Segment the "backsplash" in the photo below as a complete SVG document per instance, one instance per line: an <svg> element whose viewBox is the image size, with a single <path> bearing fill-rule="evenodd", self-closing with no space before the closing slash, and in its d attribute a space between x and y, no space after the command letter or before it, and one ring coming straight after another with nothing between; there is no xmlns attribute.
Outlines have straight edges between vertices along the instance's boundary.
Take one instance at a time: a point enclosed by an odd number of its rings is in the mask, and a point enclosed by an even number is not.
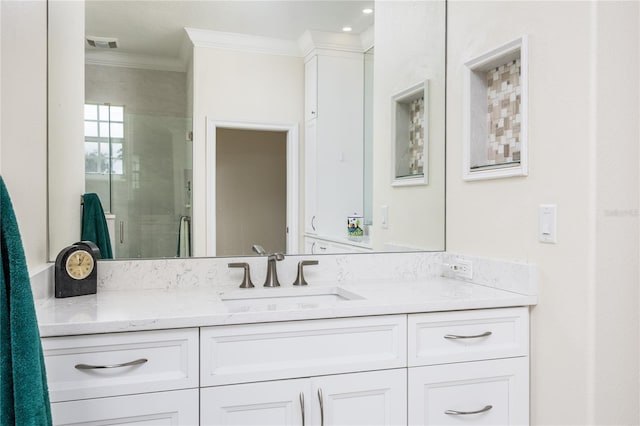
<svg viewBox="0 0 640 426"><path fill-rule="evenodd" d="M527 295L535 295L537 290L536 267L530 264L467 256L444 252L408 252L403 253L346 254L326 255L290 255L277 264L279 280L283 286L291 286L296 276L298 261L305 259L319 259L319 265L305 267L305 277L310 284L344 284L362 282L393 282L422 281L444 276L452 278L452 272L443 266L461 258L473 261L473 278L465 281ZM98 265L98 291L137 289L182 289L213 288L220 290L237 288L242 279L243 269L227 267L230 262L246 262L250 264L252 280L257 287L262 285L266 272L267 258L254 256L233 258L176 258L145 260L118 260L100 261ZM53 297L53 265L47 268L42 268L31 275L34 298L39 299Z"/></svg>

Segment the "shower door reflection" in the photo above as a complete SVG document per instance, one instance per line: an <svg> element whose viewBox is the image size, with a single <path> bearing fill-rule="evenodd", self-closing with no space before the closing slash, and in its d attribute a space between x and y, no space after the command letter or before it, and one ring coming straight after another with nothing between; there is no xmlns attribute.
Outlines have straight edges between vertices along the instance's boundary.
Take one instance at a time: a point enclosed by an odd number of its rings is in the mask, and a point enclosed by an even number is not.
<svg viewBox="0 0 640 426"><path fill-rule="evenodd" d="M190 233L192 162L192 143L188 139L188 119L184 117L163 116L127 113L126 107L114 105L89 105L85 106L86 192L96 192L100 196L105 212L115 216L111 231L115 258L148 258L190 256ZM97 111L97 119L91 121L93 110Z"/></svg>

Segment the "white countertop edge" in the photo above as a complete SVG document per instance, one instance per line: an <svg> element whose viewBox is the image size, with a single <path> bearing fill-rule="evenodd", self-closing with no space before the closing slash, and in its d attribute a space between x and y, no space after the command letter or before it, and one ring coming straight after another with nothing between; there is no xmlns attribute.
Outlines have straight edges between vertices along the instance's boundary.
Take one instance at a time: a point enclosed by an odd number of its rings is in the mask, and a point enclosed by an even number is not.
<svg viewBox="0 0 640 426"><path fill-rule="evenodd" d="M350 301L308 309L295 309L268 311L230 312L218 296L220 292L210 289L161 291L157 290L136 290L104 292L94 295L63 299L46 299L35 303L41 337L46 337L104 333L245 324L366 316L423 313L461 310L484 309L536 305L537 296L524 295L449 279L435 279L424 283L348 284L339 286L362 295L364 299Z"/></svg>

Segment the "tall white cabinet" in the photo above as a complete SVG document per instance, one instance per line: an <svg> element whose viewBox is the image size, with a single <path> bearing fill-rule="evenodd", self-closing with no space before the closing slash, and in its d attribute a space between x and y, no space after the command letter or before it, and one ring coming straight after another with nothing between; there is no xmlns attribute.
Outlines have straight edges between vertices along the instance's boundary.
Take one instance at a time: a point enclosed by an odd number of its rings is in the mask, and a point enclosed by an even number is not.
<svg viewBox="0 0 640 426"><path fill-rule="evenodd" d="M354 48L350 51L315 48L305 57L305 233L328 237L345 237L347 232L347 216L363 212L363 129L364 59L362 51Z"/></svg>

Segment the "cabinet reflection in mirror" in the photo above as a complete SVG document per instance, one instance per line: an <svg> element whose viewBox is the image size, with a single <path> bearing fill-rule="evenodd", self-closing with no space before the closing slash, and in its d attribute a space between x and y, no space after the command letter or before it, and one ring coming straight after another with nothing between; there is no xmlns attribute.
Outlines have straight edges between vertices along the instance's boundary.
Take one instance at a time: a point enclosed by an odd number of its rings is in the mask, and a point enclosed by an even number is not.
<svg viewBox="0 0 640 426"><path fill-rule="evenodd" d="M78 201L84 192L98 192L108 216L115 258L143 258L221 255L250 255L252 244L263 245L267 251L302 253L444 250L445 48L445 0L428 2L375 2L373 15L362 13L371 1L246 1L181 2L177 1L98 1L52 2L49 11L49 223L51 256L80 236L81 208ZM400 91L424 80L429 80L428 107L427 186L392 187L391 97ZM238 146L230 147L215 135L232 134ZM353 28L349 33L341 31L346 22Z"/></svg>

